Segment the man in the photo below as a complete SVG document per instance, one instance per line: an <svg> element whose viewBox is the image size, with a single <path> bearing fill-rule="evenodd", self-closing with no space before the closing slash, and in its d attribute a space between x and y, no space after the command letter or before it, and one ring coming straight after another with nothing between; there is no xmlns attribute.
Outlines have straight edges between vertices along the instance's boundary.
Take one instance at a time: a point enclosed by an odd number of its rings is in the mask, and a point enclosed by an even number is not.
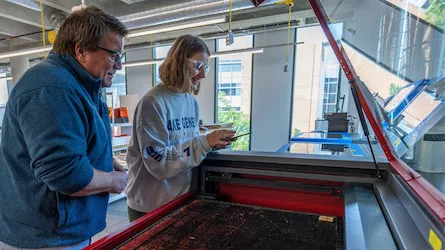
<svg viewBox="0 0 445 250"><path fill-rule="evenodd" d="M105 219L109 193L121 193L126 186L127 176L122 167L113 161L108 108L101 100L101 87L110 87L114 73L122 67L121 63L124 39L128 32L124 25L115 18L94 7L88 7L73 13L62 23L51 53L46 59L26 72L11 92L4 116L2 138L0 149L0 249L32 248L71 249L79 249L89 244L91 237L105 228Z"/></svg>

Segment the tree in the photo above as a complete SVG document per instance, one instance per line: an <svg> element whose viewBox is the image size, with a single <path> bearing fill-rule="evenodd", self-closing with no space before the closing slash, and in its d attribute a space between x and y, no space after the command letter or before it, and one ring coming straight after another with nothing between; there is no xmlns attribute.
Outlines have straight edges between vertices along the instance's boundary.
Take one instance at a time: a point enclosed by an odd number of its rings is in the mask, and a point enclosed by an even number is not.
<svg viewBox="0 0 445 250"><path fill-rule="evenodd" d="M218 96L218 123L233 123L233 129L237 131L237 134L246 133L250 131L250 118L245 114L236 110L235 108L231 107L229 102L226 98L225 92L219 91ZM249 150L249 142L250 136L244 136L237 139L232 145L232 149L237 150Z"/></svg>
<svg viewBox="0 0 445 250"><path fill-rule="evenodd" d="M301 130L297 128L294 128L293 133L293 137L294 137L300 134L301 132Z"/></svg>
<svg viewBox="0 0 445 250"><path fill-rule="evenodd" d="M425 15L425 19L430 23L436 26L441 29L445 29L445 0L430 0L430 5L426 11Z"/></svg>
<svg viewBox="0 0 445 250"><path fill-rule="evenodd" d="M392 83L391 83L389 88L390 96L392 96L398 93L402 88L402 86Z"/></svg>

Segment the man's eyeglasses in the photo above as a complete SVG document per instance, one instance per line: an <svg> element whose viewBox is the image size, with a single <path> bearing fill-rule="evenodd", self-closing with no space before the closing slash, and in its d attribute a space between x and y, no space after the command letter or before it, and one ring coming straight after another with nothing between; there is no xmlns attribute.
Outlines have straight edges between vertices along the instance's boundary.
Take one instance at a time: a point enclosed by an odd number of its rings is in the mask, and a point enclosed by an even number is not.
<svg viewBox="0 0 445 250"><path fill-rule="evenodd" d="M117 63L121 61L125 55L126 54L125 50L124 52L119 52L107 49L102 47L98 47L98 48L107 52L111 54L112 58L113 56L114 58L115 63Z"/></svg>
<svg viewBox="0 0 445 250"><path fill-rule="evenodd" d="M204 63L204 62L191 59L188 59L188 61L194 64L194 67L193 67L197 74L198 73L202 70L203 70L204 74L205 75L207 75L208 74L210 70L210 66L209 65Z"/></svg>

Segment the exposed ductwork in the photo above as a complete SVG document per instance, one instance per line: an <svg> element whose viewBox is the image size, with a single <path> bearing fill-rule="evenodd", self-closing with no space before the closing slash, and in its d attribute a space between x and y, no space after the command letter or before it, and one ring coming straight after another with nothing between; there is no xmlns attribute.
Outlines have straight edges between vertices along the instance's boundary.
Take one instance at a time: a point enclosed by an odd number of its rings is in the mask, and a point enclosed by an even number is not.
<svg viewBox="0 0 445 250"><path fill-rule="evenodd" d="M47 5L43 5L43 12L45 16L46 16L50 23L50 24L45 25L46 27L50 26L53 27L54 31L57 32L63 20L67 17L67 13L48 6ZM40 4L37 2L33 0L7 0L7 1L23 7L37 11L40 11Z"/></svg>
<svg viewBox="0 0 445 250"><path fill-rule="evenodd" d="M118 17L120 21L126 24L127 28L134 29L171 23L202 17L226 13L229 11L229 0L194 0L172 5L167 7L156 8L133 14ZM68 14L66 12L44 5L43 8L44 15L49 19L51 25L54 29L57 32L61 24ZM246 0L232 0L232 10L236 11L255 8L251 2ZM39 7L38 3L33 0L7 0L32 9L38 9ZM267 0L262 3L263 6L274 4L283 1L277 0Z"/></svg>
<svg viewBox="0 0 445 250"><path fill-rule="evenodd" d="M5 0L8 2L24 7L32 10L39 11L40 11L40 6L38 2L31 0Z"/></svg>
<svg viewBox="0 0 445 250"><path fill-rule="evenodd" d="M51 7L44 5L43 8L43 12L50 22L55 32L57 33L63 21L68 15L67 13Z"/></svg>
<svg viewBox="0 0 445 250"><path fill-rule="evenodd" d="M196 1L191 1L166 7L158 8L146 11L119 17L119 19L126 24L127 28L132 29L147 27L164 24L187 20L190 19L226 13L229 11L229 0L194 0ZM232 0L232 10L236 11L245 9L254 8L254 6L250 1L244 0ZM263 6L277 3L283 1L277 0L267 0L261 5Z"/></svg>
<svg viewBox="0 0 445 250"><path fill-rule="evenodd" d="M117 16L129 29L133 30L138 28L160 26L164 24L171 24L180 23L186 21L198 21L205 17L227 15L229 11L229 0L171 0L156 4L151 1L142 2L129 6L130 9L122 10L117 7L115 9L111 8L105 8L104 10ZM43 1L43 11L45 18L45 29L53 28L57 32L64 19L69 15L70 11L63 11L59 8L51 6L52 1ZM239 17L234 18L234 22L241 21L237 18L242 18L246 13L250 13L251 17L257 17L257 8L248 0L233 0L232 9ZM36 11L41 10L37 0L5 0L7 1ZM279 0L267 0L259 7L262 11L273 10L272 5L282 1ZM165 40L165 35L161 35L156 39L161 40ZM35 16L33 16L35 24L41 20ZM30 43L23 46L23 48L31 46ZM29 34L39 33L34 30ZM10 49L21 49L22 47L18 47ZM136 38L131 42L138 42ZM63 5L68 8L70 4ZM166 6L168 1L171 5ZM32 45L37 46L37 42ZM21 45L20 41L16 43ZM133 2L138 0L130 0ZM122 13L119 16L118 12ZM2 49L1 51L7 51Z"/></svg>

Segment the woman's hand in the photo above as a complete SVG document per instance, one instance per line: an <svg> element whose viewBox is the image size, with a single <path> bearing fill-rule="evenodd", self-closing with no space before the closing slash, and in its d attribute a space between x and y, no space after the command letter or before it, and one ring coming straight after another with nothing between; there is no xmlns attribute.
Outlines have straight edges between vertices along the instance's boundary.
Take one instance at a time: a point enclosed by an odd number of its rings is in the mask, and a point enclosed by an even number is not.
<svg viewBox="0 0 445 250"><path fill-rule="evenodd" d="M226 148L231 142L227 139L234 136L236 132L237 131L232 130L220 129L222 130L217 130L211 133L206 136L209 144L211 148L220 149Z"/></svg>
<svg viewBox="0 0 445 250"><path fill-rule="evenodd" d="M113 156L113 167L114 171L117 171L121 172L126 173L126 171L123 166L119 163L117 161Z"/></svg>

